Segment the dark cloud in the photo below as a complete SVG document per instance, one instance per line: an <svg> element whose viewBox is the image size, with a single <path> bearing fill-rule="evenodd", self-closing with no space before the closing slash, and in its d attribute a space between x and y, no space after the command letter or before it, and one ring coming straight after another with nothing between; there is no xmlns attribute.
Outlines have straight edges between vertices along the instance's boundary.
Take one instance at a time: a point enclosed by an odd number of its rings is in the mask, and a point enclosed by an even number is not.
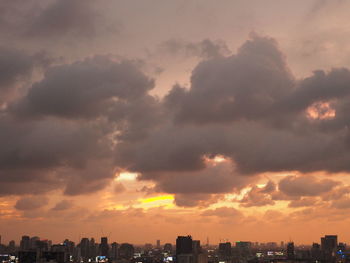
<svg viewBox="0 0 350 263"><path fill-rule="evenodd" d="M0 46L0 103L2 96L4 101L7 94L12 92L22 84L26 81L29 81L32 74L35 69L41 68L49 64L50 60L45 53L39 53L32 55L28 54L24 51L11 47Z"/></svg>
<svg viewBox="0 0 350 263"><path fill-rule="evenodd" d="M205 39L199 42L188 42L183 40L175 39L171 39L162 43L159 47L160 52L168 53L174 55L181 55L185 57L191 56L195 56L201 58L208 59L217 57L221 57L225 55L229 55L231 53L224 41L213 41L209 39Z"/></svg>
<svg viewBox="0 0 350 263"><path fill-rule="evenodd" d="M267 118L275 110L275 105L291 91L291 88L294 84L294 80L288 69L283 55L277 48L275 40L255 36L252 40L247 41L238 51L238 53L229 57L221 57L202 62L194 69L191 78L191 88L188 90L176 88L170 92L166 99L170 105L174 105L176 112L176 120L180 122L211 123L224 122L228 122L244 118L249 119L256 119Z"/></svg>
<svg viewBox="0 0 350 263"><path fill-rule="evenodd" d="M316 196L331 191L335 186L339 185L339 182L329 179L319 179L313 176L303 175L305 176L288 176L282 179L279 183L279 190L284 193L291 196Z"/></svg>
<svg viewBox="0 0 350 263"><path fill-rule="evenodd" d="M276 203L271 199L270 195L264 193L263 190L255 186L253 186L249 192L240 200L241 206L245 207L264 206L270 205L274 205Z"/></svg>
<svg viewBox="0 0 350 263"><path fill-rule="evenodd" d="M48 198L44 196L32 196L28 197L23 197L16 201L15 208L19 210L25 210L23 211L29 210L33 210L41 208L48 204Z"/></svg>
<svg viewBox="0 0 350 263"><path fill-rule="evenodd" d="M215 56L199 63L192 72L190 88L175 85L164 99L150 94L155 82L143 73L133 61L116 61L110 56L95 56L67 64L56 65L48 68L41 80L34 83L22 97L10 105L0 118L0 180L13 188L24 189L23 182L30 182L33 186L42 181L46 182L48 191L56 186L68 195L85 194L103 189L113 179L116 169L140 173L139 180L152 180L155 184L153 191L175 194L175 203L180 206L204 206L217 201L226 193L236 192L256 181L259 173L266 172L297 171L301 172L322 171L333 172L350 170L350 134L347 128L349 121L347 114L350 82L348 69L334 69L328 72L318 71L308 78L296 80L290 71L283 54L273 39L254 35L238 49L237 54L228 57ZM306 176L287 176L279 182L278 187L271 181L263 188L253 188L242 201L243 206L259 206L272 204L277 200L298 200L303 196L315 196L330 193L339 183L335 181ZM215 163L215 157L223 157L223 162ZM316 112L315 118L310 115L310 107ZM3 194L11 194L16 190L4 190ZM331 116L326 115L330 109L336 112ZM34 186L31 193L41 193Z"/></svg>
<svg viewBox="0 0 350 263"><path fill-rule="evenodd" d="M47 116L49 115L67 118L93 118L107 112L114 106L123 109L125 103L133 103L137 104L140 97L144 96L147 91L153 88L153 81L140 72L132 63L126 61L118 63L105 56L98 56L90 58L70 64L59 65L48 69L42 81L33 84L27 95L14 106L12 110L21 115Z"/></svg>
<svg viewBox="0 0 350 263"><path fill-rule="evenodd" d="M56 211L60 211L67 210L73 207L73 202L70 200L63 200L55 204L55 206L51 208L51 210Z"/></svg>
<svg viewBox="0 0 350 263"><path fill-rule="evenodd" d="M29 27L27 34L34 37L41 37L60 36L68 34L74 34L77 36L83 36L90 37L95 35L96 29L95 19L97 15L93 10L91 6L93 1L87 0L88 1L68 0L57 0L46 7L33 19L32 23Z"/></svg>

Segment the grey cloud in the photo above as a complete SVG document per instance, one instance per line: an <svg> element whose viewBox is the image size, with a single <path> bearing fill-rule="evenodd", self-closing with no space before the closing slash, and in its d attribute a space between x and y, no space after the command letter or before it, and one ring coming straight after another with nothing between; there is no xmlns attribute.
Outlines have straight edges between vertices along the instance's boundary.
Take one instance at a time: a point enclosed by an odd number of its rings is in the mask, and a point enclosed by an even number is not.
<svg viewBox="0 0 350 263"><path fill-rule="evenodd" d="M40 68L49 64L50 60L44 53L28 54L25 52L16 48L1 46L0 49L0 98L15 89L17 85L22 83L27 80L29 80L33 72L36 68Z"/></svg>
<svg viewBox="0 0 350 263"><path fill-rule="evenodd" d="M232 218L243 217L243 214L238 210L234 208L226 207L218 207L220 208L206 210L201 214L204 216L208 216L223 217Z"/></svg>
<svg viewBox="0 0 350 263"><path fill-rule="evenodd" d="M288 205L288 207L295 208L304 207L315 206L317 202L317 199L313 197L309 197L305 198L302 198L298 200L292 200Z"/></svg>
<svg viewBox="0 0 350 263"><path fill-rule="evenodd" d="M183 40L175 39L170 39L160 44L159 48L161 52L169 53L173 55L181 55L186 57L191 56L196 56L201 58L208 59L212 58L219 57L230 54L230 51L226 45L224 41L213 41L209 39L205 39L199 42L188 42Z"/></svg>
<svg viewBox="0 0 350 263"><path fill-rule="evenodd" d="M73 202L70 200L63 200L55 204L55 206L51 208L51 210L56 211L60 211L67 210L73 207Z"/></svg>
<svg viewBox="0 0 350 263"><path fill-rule="evenodd" d="M41 208L48 204L48 198L44 196L32 196L28 197L23 197L18 200L15 205L15 208L19 210L25 210L23 211L29 210L33 210Z"/></svg>
<svg viewBox="0 0 350 263"><path fill-rule="evenodd" d="M251 190L240 200L241 206L245 207L264 206L269 205L273 205L276 203L271 199L270 195L263 193L263 191L259 188L255 186L253 186Z"/></svg>
<svg viewBox="0 0 350 263"><path fill-rule="evenodd" d="M170 92L166 100L171 101L174 106L176 113L176 120L180 122L211 123L224 122L228 122L244 118L249 119L254 119L267 118L274 110L275 104L289 93L294 84L294 80L288 69L283 55L277 48L275 41L269 38L255 36L252 40L247 41L244 45L240 47L237 54L229 57L225 57L217 58L202 62L194 69L191 78L191 88L188 90L179 90L178 88Z"/></svg>
<svg viewBox="0 0 350 263"><path fill-rule="evenodd" d="M315 196L331 191L335 186L339 185L339 182L329 179L322 179L320 180L313 176L309 176L303 175L305 176L288 176L282 179L279 183L279 190L284 193L291 196Z"/></svg>
<svg viewBox="0 0 350 263"><path fill-rule="evenodd" d="M177 194L175 195L175 199L174 201L177 206L186 207L193 207L197 206L202 207L206 207L209 205L217 202L219 197L215 195L203 193L189 193L185 194Z"/></svg>
<svg viewBox="0 0 350 263"><path fill-rule="evenodd" d="M73 63L52 67L46 72L43 80L34 84L23 99L13 106L13 110L18 114L23 115L45 116L49 115L67 118L94 118L107 111L115 103L127 101L132 101L142 96L149 90L153 88L153 81L149 79L143 74L130 62L125 61L120 63L115 62L106 56L97 56Z"/></svg>
<svg viewBox="0 0 350 263"><path fill-rule="evenodd" d="M28 28L26 34L33 37L40 37L63 36L67 34L75 34L75 36L81 36L90 37L96 34L96 14L92 7L92 1L88 0L87 1L71 0L57 0L42 8L34 18Z"/></svg>

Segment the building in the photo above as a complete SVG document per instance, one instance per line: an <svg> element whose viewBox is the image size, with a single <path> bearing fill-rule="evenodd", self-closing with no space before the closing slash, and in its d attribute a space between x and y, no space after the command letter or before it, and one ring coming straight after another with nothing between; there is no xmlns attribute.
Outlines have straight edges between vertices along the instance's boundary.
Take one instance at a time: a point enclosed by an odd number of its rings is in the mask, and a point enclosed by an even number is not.
<svg viewBox="0 0 350 263"><path fill-rule="evenodd" d="M290 260L294 260L295 256L295 253L294 242L289 242L287 245L287 259Z"/></svg>
<svg viewBox="0 0 350 263"><path fill-rule="evenodd" d="M30 237L28 236L22 236L22 238L20 242L20 250L23 251L28 251L30 248ZM23 255L24 257L26 256L24 255Z"/></svg>
<svg viewBox="0 0 350 263"><path fill-rule="evenodd" d="M82 261L87 262L90 257L89 253L90 243L88 238L82 238L80 244L79 243L80 253L80 257L84 260Z"/></svg>
<svg viewBox="0 0 350 263"><path fill-rule="evenodd" d="M219 244L218 253L218 258L220 262L227 262L231 260L232 254L232 247L230 242L224 242L226 243L221 243Z"/></svg>
<svg viewBox="0 0 350 263"><path fill-rule="evenodd" d="M111 245L111 249L110 258L113 260L117 260L119 258L118 253L118 247L119 249L118 243L114 242Z"/></svg>
<svg viewBox="0 0 350 263"><path fill-rule="evenodd" d="M192 245L193 245L192 238L190 235L188 236L178 236L176 240L176 255L187 254L192 254L193 250Z"/></svg>
<svg viewBox="0 0 350 263"><path fill-rule="evenodd" d="M99 247L100 253L100 255L103 256L108 257L109 255L109 251L108 238L106 237L101 237L101 242Z"/></svg>
<svg viewBox="0 0 350 263"><path fill-rule="evenodd" d="M323 257L323 259L327 260L331 260L335 255L338 244L337 237L337 235L325 235L325 236L321 238L321 249Z"/></svg>
<svg viewBox="0 0 350 263"><path fill-rule="evenodd" d="M163 248L164 252L171 253L172 253L173 250L172 245L171 243L166 243Z"/></svg>
<svg viewBox="0 0 350 263"><path fill-rule="evenodd" d="M161 245L160 240L157 240L156 243L156 248L159 249L160 249Z"/></svg>
<svg viewBox="0 0 350 263"><path fill-rule="evenodd" d="M134 249L133 245L126 243L121 244L121 245L119 249L119 256L122 260L123 259L129 260L133 258L134 254Z"/></svg>

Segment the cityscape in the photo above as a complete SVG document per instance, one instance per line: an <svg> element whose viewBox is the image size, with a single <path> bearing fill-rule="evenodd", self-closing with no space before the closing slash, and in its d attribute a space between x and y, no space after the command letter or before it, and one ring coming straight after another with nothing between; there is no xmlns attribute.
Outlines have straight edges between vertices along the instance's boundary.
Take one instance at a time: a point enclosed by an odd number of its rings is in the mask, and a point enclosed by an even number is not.
<svg viewBox="0 0 350 263"><path fill-rule="evenodd" d="M240 241L232 242L226 241L215 245L209 243L209 238L205 245L189 236L177 236L175 244L169 243L162 244L160 239L153 243L147 243L143 245L136 245L125 243L109 242L108 237L101 237L99 242L93 238L82 238L78 244L67 239L58 244L53 244L51 240L41 239L38 237L22 236L19 245L13 239L7 245L1 244L0 249L0 262L5 263L67 263L71 262L78 263L96 263L100 262L121 263L243 263L276 262L298 262L313 263L322 262L337 263L350 262L350 250L348 250L345 243L338 241L337 235L326 235L320 238L320 242L307 245L296 245L293 241L287 242L281 241L280 243L272 242L263 243L246 241Z"/></svg>

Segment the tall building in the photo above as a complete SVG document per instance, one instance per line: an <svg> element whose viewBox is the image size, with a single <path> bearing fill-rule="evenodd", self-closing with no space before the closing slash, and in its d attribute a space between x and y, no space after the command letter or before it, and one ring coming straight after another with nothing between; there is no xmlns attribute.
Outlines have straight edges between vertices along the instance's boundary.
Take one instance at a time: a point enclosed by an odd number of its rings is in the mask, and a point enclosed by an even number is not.
<svg viewBox="0 0 350 263"><path fill-rule="evenodd" d="M160 240L157 240L156 243L156 248L158 248L158 250L161 246Z"/></svg>
<svg viewBox="0 0 350 263"><path fill-rule="evenodd" d="M22 236L22 238L20 242L20 250L22 251L26 251L30 249L30 237L28 236Z"/></svg>
<svg viewBox="0 0 350 263"><path fill-rule="evenodd" d="M110 256L112 260L117 260L119 258L118 255L118 244L115 242L114 241L111 245L111 251Z"/></svg>
<svg viewBox="0 0 350 263"><path fill-rule="evenodd" d="M227 261L231 260L232 252L232 247L230 242L225 242L227 243L220 243L219 246L218 253L219 261Z"/></svg>
<svg viewBox="0 0 350 263"><path fill-rule="evenodd" d="M88 238L82 238L80 244L79 243L80 251L80 255L82 258L84 262L88 261L90 254L89 256L89 251L90 243Z"/></svg>
<svg viewBox="0 0 350 263"><path fill-rule="evenodd" d="M134 254L134 249L133 245L126 243L121 244L121 245L119 249L119 256L122 260L123 259L129 260L133 258Z"/></svg>
<svg viewBox="0 0 350 263"><path fill-rule="evenodd" d="M287 245L287 259L290 260L294 260L295 256L295 253L294 242L289 242Z"/></svg>
<svg viewBox="0 0 350 263"><path fill-rule="evenodd" d="M325 237L322 237L321 240L321 249L323 256L325 260L329 260L335 256L335 253L338 245L337 236L338 235L325 235Z"/></svg>
<svg viewBox="0 0 350 263"><path fill-rule="evenodd" d="M311 255L312 259L316 261L316 260L319 261L321 260L321 251L320 244L316 243L313 243L312 246L311 251Z"/></svg>
<svg viewBox="0 0 350 263"><path fill-rule="evenodd" d="M108 257L109 255L109 251L108 238L106 237L101 237L100 250L100 254L101 256L105 256Z"/></svg>
<svg viewBox="0 0 350 263"><path fill-rule="evenodd" d="M188 236L178 236L176 240L176 255L185 254L191 254L193 251L192 244L193 246L192 238L190 235Z"/></svg>

